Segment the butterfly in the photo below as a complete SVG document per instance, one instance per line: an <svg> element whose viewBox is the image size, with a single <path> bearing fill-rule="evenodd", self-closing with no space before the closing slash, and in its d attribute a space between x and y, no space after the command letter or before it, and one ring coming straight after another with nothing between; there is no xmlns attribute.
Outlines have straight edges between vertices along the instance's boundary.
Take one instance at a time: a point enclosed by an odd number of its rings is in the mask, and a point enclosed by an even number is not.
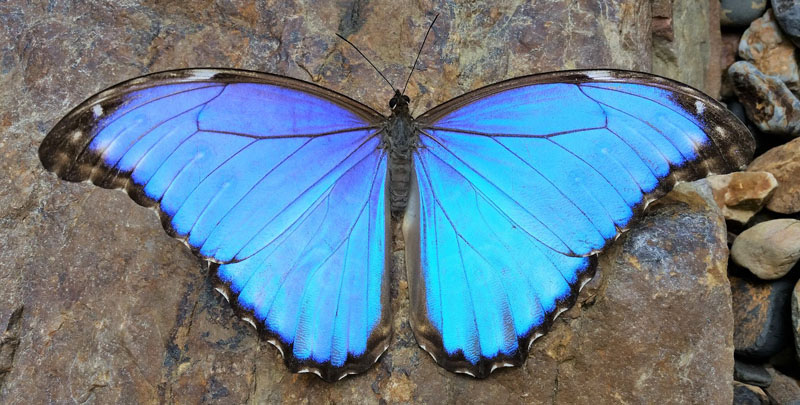
<svg viewBox="0 0 800 405"><path fill-rule="evenodd" d="M388 117L341 94L307 82L271 74L229 69L185 69L156 73L129 80L94 95L61 119L44 139L38 152L43 166L69 182L89 181L100 187L125 190L136 203L157 210L166 233L184 242L195 254L211 263L212 282L243 318L280 351L292 372L313 372L329 382L368 369L387 348L391 337L390 284L392 221L402 221L411 312L410 322L419 345L447 370L484 378L497 368L523 364L533 341L547 331L557 315L571 306L582 286L593 276L597 254L640 217L647 204L666 193L675 182L743 168L753 154L754 142L747 128L713 98L678 82L645 73L616 70L573 70L519 77L472 91L412 118L409 97L395 90Z"/></svg>

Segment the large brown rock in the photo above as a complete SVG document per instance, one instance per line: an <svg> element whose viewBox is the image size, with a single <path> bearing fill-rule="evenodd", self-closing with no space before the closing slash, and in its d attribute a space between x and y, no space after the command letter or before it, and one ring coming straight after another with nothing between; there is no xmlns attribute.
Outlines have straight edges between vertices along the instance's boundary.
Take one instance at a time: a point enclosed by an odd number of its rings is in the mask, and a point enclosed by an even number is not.
<svg viewBox="0 0 800 405"><path fill-rule="evenodd" d="M764 171L772 173L778 182L778 186L766 206L771 211L786 214L800 212L800 139L795 139L785 144L772 148L757 158L748 166L747 171Z"/></svg>
<svg viewBox="0 0 800 405"><path fill-rule="evenodd" d="M313 81L385 111L390 92L364 60L333 35L339 31L358 44L395 84L403 81L434 11L442 13L409 87L417 113L468 90L503 79L544 70L601 66L648 70L650 58L649 4L646 0L515 2L495 4L324 2L218 2L212 7L198 3L154 2L33 4L19 0L0 4L0 105L13 107L0 112L0 189L0 322L7 322L22 304L22 316L8 328L18 341L9 357L11 365L0 387L0 403L94 402L99 403L205 402L454 402L466 399L512 403L594 403L600 398L653 402L665 398L683 401L730 403L733 360L724 226L708 192L675 194L656 204L642 226L623 237L601 261L600 276L582 296L578 307L562 315L551 333L535 344L525 367L501 371L482 382L441 370L416 344L407 322L407 300L401 252L397 253L393 299L395 336L387 354L369 372L330 385L313 376L288 373L276 349L259 339L210 288L200 262L178 242L165 236L152 212L132 204L124 194L56 180L39 166L36 150L46 131L67 111L94 92L116 82L151 71L192 66L224 66L262 70Z"/></svg>

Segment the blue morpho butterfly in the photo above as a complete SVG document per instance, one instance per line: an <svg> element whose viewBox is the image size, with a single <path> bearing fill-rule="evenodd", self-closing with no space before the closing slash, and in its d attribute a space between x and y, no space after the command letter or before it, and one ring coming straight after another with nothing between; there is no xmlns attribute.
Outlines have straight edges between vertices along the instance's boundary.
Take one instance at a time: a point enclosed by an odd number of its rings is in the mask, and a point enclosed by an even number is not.
<svg viewBox="0 0 800 405"><path fill-rule="evenodd" d="M409 98L395 89L389 117L336 92L288 77L231 69L187 69L156 73L124 82L94 95L65 116L45 138L38 152L44 167L68 181L89 181L101 187L124 189L136 203L156 209L168 234L181 240L199 256L209 261L215 286L253 326L282 352L287 366L294 372L314 372L329 382L368 369L388 347L391 331L389 295L391 222L403 218L412 325L418 344L446 369L484 378L495 368L523 364L533 340L545 333L557 315L572 305L581 287L593 276L597 254L640 216L647 204L669 190L675 182L743 168L753 153L754 142L746 127L715 100L686 85L649 74L615 70L562 71L515 78L469 92L414 118L409 113Z"/></svg>

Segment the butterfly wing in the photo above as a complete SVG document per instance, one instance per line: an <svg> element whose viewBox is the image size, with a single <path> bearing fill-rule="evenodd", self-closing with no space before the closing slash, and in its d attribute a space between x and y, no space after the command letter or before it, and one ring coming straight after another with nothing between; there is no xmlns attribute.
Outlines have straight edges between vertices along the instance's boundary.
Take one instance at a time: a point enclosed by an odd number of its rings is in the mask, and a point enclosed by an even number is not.
<svg viewBox="0 0 800 405"><path fill-rule="evenodd" d="M546 331L554 318L573 303L580 288L594 274L595 255L639 217L648 203L667 192L675 182L742 168L753 154L754 142L746 128L716 101L682 84L651 75L621 71L573 71L530 76L499 83L459 97L419 117L420 145L414 159L416 182L404 225L413 328L418 342L445 368L483 378L498 367L522 364L532 341Z"/></svg>
<svg viewBox="0 0 800 405"><path fill-rule="evenodd" d="M59 122L43 141L39 153L44 167L69 181L89 181L101 187L124 189L136 203L156 209L168 234L183 241L198 255L211 262L219 289L232 301L241 314L279 348L292 371L312 371L330 381L368 368L386 348L390 336L385 192L386 160L379 146L382 117L369 108L336 93L311 84L279 76L237 70L191 69L157 73L117 85L90 98Z"/></svg>

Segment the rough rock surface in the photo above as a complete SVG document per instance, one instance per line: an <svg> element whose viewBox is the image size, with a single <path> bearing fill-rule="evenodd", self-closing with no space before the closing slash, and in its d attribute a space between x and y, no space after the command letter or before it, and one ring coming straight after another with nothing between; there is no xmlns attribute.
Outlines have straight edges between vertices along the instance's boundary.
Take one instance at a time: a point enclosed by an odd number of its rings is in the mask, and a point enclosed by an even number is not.
<svg viewBox="0 0 800 405"><path fill-rule="evenodd" d="M763 222L745 230L736 238L731 249L731 257L735 262L763 280L773 280L785 276L800 259L800 220L785 218Z"/></svg>
<svg viewBox="0 0 800 405"><path fill-rule="evenodd" d="M800 101L780 79L766 75L758 70L752 63L745 61L740 61L731 65L728 70L736 95L745 107L748 117L760 130L770 133L793 137L800 136Z"/></svg>
<svg viewBox="0 0 800 405"><path fill-rule="evenodd" d="M735 172L730 174L710 176L708 180L712 188L715 200L722 210L724 216L728 220L744 224L765 205L778 185L777 181L771 173L765 172Z"/></svg>
<svg viewBox="0 0 800 405"><path fill-rule="evenodd" d="M789 297L795 281L785 278L769 282L757 279L748 274L729 276L732 290L732 303L734 319L734 341L736 353L744 358L754 360L765 360L777 353L785 346L792 337L788 327Z"/></svg>
<svg viewBox="0 0 800 405"><path fill-rule="evenodd" d="M773 378L773 383L764 390L775 404L789 404L790 402L800 400L800 384L797 380L778 371L773 368L766 369L769 371Z"/></svg>
<svg viewBox="0 0 800 405"><path fill-rule="evenodd" d="M397 253L393 299L395 336L387 353L369 372L330 385L311 375L288 374L275 348L257 338L205 281L201 263L178 242L167 237L150 211L134 205L124 194L80 184L65 184L41 169L36 152L39 142L60 117L89 95L113 83L151 71L192 66L224 66L262 70L313 81L385 111L390 92L363 59L333 36L338 31L356 43L395 84L403 81L433 12L442 12L408 89L417 113L468 90L514 76L558 68L613 67L649 70L649 4L646 0L506 2L501 5L440 3L294 2L218 1L214 5L170 2L48 3L39 5L19 0L0 3L0 105L13 107L0 112L0 189L0 322L7 322L23 303L22 316L8 328L19 339L0 391L0 403L91 402L95 403L210 402L224 403L317 402L454 402L462 398L509 403L596 403L597 398L655 402L666 397L681 402L731 403L733 358L724 226L708 192L676 194L654 205L643 224L620 239L601 261L600 276L585 290L577 307L561 316L551 332L535 344L525 367L500 371L482 382L439 369L416 344L408 326L402 251Z"/></svg>
<svg viewBox="0 0 800 405"><path fill-rule="evenodd" d="M747 171L764 171L772 173L778 182L778 186L766 206L770 210L778 213L789 214L800 212L800 139L796 139L785 144L771 149L757 158L748 166Z"/></svg>
<svg viewBox="0 0 800 405"><path fill-rule="evenodd" d="M775 19L771 9L761 17L752 22L741 38L739 45L739 53L740 57L751 62L764 74L776 77L785 83L790 90L797 92L800 88L800 71L795 53L795 47L789 39L784 35Z"/></svg>
<svg viewBox="0 0 800 405"><path fill-rule="evenodd" d="M783 30L796 46L800 46L800 3L794 0L771 0L772 9L779 24Z"/></svg>
<svg viewBox="0 0 800 405"><path fill-rule="evenodd" d="M690 1L654 0L652 9L653 17L653 63L652 72L672 78L702 90L713 97L719 97L722 78L719 74L721 31L718 23L720 14L719 2L713 1Z"/></svg>
<svg viewBox="0 0 800 405"><path fill-rule="evenodd" d="M752 405L769 404L769 399L762 389L760 387L742 383L738 382L734 382L734 394L733 405Z"/></svg>

